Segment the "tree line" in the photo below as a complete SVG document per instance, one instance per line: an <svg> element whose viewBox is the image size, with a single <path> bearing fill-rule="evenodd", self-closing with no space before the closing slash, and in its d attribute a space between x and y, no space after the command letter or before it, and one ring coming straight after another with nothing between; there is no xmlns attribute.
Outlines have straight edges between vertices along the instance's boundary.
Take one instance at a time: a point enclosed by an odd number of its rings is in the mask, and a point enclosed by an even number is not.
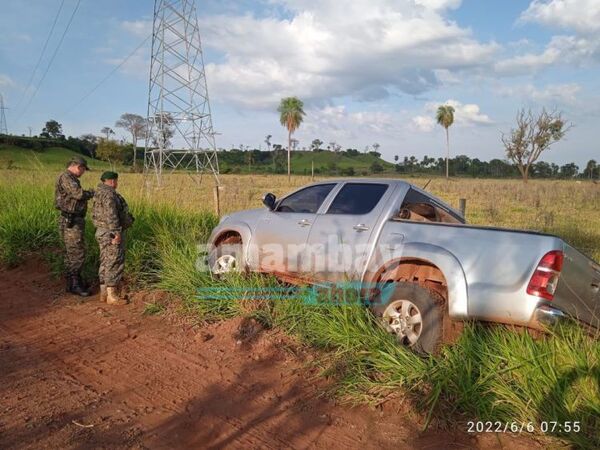
<svg viewBox="0 0 600 450"><path fill-rule="evenodd" d="M521 109L517 114L515 127L500 137L505 149L506 159L494 159L486 161L464 155L450 156L450 144L449 129L453 124L455 111L451 105L440 105L436 112L436 122L445 129L446 153L445 158L405 156L395 155L393 166L380 160L380 145L376 142L362 151L377 158L366 168L363 160L354 167L346 162L339 167L336 158L345 157L354 158L361 154L358 149L348 148L342 151L342 146L333 141L327 144L319 138L313 139L308 149L313 152L329 151L335 155L324 164L315 167L315 173L327 175L358 175L377 174L393 172L406 175L436 175L504 178L521 176L525 183L530 178L600 178L600 165L594 160L590 160L582 170L574 163L560 165L539 161L543 153L565 136L572 125L565 121L560 112L543 109L536 115L530 110ZM100 131L100 136L85 134L77 138L64 135L61 124L55 120L47 121L38 138L31 138L4 135L0 136L0 141L35 150L42 150L50 146L62 145L74 151L96 158L131 166L137 171L138 160L143 158L143 149L138 147L138 141L149 139L152 146L168 148L174 133L174 121L169 114L158 115L150 120L134 113L123 113L113 126L126 131L132 139L130 143L126 138L114 139L116 134L112 127L105 126ZM229 150L219 148L219 159L225 163L225 172L253 171L279 173L285 173L284 154L287 150L287 174L291 176L291 151L299 151L299 141L293 138L293 134L301 125L305 115L303 102L295 97L287 97L281 100L277 110L280 116L280 122L288 131L287 149L282 144L271 143L272 134L265 137L266 151L241 144ZM155 131L148 136L148 126Z"/></svg>

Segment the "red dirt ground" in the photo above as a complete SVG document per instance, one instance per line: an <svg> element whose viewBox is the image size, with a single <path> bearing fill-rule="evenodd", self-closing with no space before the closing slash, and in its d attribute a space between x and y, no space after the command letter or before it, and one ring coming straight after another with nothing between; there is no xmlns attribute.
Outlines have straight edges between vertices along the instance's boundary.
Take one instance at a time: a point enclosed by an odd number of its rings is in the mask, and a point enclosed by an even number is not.
<svg viewBox="0 0 600 450"><path fill-rule="evenodd" d="M108 307L95 296L85 301L62 292L62 285L50 276L42 262L30 260L16 269L0 271L0 448L345 448L531 448L540 446L525 436L495 435L469 435L463 431L448 432L437 430L422 431L422 419L407 406L386 407L382 410L340 405L321 396L326 381L316 381L307 365L313 356L280 332L245 326L241 318L200 327L162 315L143 316L144 298L138 295L127 307Z"/></svg>

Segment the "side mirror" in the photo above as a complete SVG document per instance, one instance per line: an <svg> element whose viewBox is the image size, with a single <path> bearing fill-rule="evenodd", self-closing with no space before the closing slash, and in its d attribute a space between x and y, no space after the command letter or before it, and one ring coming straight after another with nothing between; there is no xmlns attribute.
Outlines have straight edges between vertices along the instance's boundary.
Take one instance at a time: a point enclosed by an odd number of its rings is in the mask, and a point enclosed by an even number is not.
<svg viewBox="0 0 600 450"><path fill-rule="evenodd" d="M273 211L275 207L276 201L276 197L274 194L270 193L266 193L263 197L262 201L265 206L271 211Z"/></svg>

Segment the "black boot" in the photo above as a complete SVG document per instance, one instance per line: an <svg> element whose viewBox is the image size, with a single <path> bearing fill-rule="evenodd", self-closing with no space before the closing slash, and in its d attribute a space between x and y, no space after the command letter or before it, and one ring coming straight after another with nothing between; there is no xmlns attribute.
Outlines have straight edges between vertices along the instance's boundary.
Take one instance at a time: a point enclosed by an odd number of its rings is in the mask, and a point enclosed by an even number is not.
<svg viewBox="0 0 600 450"><path fill-rule="evenodd" d="M89 296L89 292L82 287L80 275L75 274L77 275L72 275L70 278L71 282L70 287L70 292L77 295L85 297Z"/></svg>

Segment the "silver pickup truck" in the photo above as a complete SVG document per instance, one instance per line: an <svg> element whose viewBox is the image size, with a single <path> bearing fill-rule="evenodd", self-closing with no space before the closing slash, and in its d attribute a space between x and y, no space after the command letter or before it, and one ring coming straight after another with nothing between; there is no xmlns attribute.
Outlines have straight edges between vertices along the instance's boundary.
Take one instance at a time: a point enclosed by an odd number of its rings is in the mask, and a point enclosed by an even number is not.
<svg viewBox="0 0 600 450"><path fill-rule="evenodd" d="M210 236L209 267L216 276L232 271L271 273L289 283L358 283L368 295L374 312L382 318L382 324L403 343L424 352L434 352L443 339L448 324L471 319L543 328L569 315L595 328L600 327L600 266L556 236L535 232L467 225L461 213L424 191L404 181L380 179L344 179L310 184L280 199L269 193L263 197L264 208L242 211L223 217Z"/></svg>

